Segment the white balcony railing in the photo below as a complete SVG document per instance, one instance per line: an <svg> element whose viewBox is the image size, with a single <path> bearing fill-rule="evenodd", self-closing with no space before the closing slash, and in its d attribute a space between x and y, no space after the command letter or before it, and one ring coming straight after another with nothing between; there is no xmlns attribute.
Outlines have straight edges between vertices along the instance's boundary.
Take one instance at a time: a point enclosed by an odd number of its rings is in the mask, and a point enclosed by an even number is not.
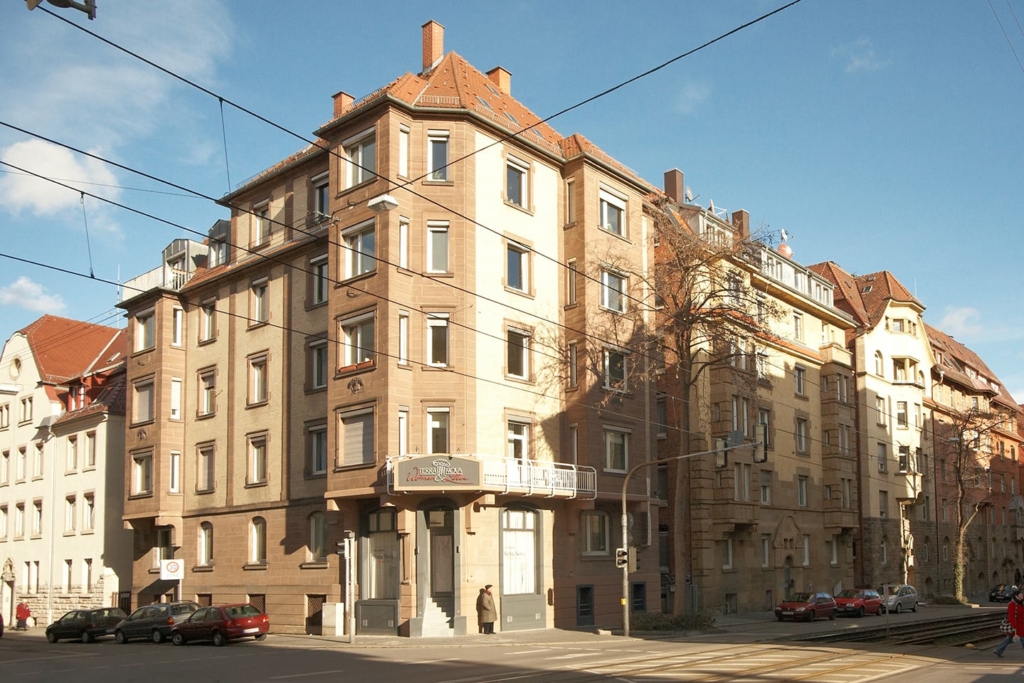
<svg viewBox="0 0 1024 683"><path fill-rule="evenodd" d="M474 490L512 495L556 497L565 498L596 498L597 477L595 468L554 462L525 460L470 454L448 455L416 455L391 456L387 460L388 491L392 493L431 491Z"/></svg>

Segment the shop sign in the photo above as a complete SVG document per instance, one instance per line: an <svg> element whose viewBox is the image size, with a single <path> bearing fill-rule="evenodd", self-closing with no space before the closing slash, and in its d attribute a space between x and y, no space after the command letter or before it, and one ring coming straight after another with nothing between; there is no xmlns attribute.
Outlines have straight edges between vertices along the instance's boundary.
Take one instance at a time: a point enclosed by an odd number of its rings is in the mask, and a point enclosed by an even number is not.
<svg viewBox="0 0 1024 683"><path fill-rule="evenodd" d="M398 461L395 483L395 489L433 489L478 488L482 481L480 460L460 456L431 456L415 456Z"/></svg>

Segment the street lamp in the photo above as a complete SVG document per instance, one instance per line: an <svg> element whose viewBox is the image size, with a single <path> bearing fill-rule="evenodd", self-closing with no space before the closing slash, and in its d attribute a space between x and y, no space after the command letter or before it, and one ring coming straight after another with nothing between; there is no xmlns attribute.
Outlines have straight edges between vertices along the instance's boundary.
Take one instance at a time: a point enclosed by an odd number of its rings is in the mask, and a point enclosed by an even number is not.
<svg viewBox="0 0 1024 683"><path fill-rule="evenodd" d="M73 0L47 0L51 5L61 8L74 8L87 14L90 20L95 19L96 11L96 5L95 0L85 0L82 2L77 2ZM27 7L31 11L41 4L42 0L26 0Z"/></svg>
<svg viewBox="0 0 1024 683"><path fill-rule="evenodd" d="M644 467L713 454L716 456L715 467L725 467L727 463L727 452L735 449L752 446L754 463L762 463L767 461L767 424L757 423L755 427L755 438L752 444L743 443L743 433L737 431L731 432L726 440L717 449L695 453L678 455L649 461L635 465L627 473L623 481L621 493L621 530L623 547L616 550L616 566L622 568L622 592L623 628L625 638L630 636L629 574L631 568L628 559L628 519L626 493L630 478L635 472ZM681 569L677 567L677 572Z"/></svg>

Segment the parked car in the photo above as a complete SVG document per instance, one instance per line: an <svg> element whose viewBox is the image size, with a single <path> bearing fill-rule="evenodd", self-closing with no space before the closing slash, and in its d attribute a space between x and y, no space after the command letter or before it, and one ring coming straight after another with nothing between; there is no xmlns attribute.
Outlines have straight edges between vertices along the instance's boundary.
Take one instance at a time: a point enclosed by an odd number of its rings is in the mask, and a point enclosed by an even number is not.
<svg viewBox="0 0 1024 683"><path fill-rule="evenodd" d="M226 645L229 641L251 636L258 640L263 640L269 630L269 617L256 607L250 604L234 604L202 608L177 624L172 632L171 638L174 645L183 645L189 641L209 640L218 646Z"/></svg>
<svg viewBox="0 0 1024 683"><path fill-rule="evenodd" d="M4 622L2 614L0 614L0 637L4 636L3 635L4 627Z"/></svg>
<svg viewBox="0 0 1024 683"><path fill-rule="evenodd" d="M835 596L835 601L837 605L837 614L862 617L866 614L881 614L883 610L882 605L882 599L879 593L872 589L845 589Z"/></svg>
<svg viewBox="0 0 1024 683"><path fill-rule="evenodd" d="M185 619L200 608L199 604L190 600L180 602L162 603L141 607L136 610L128 617L116 625L114 632L116 641L122 645L132 639L141 638L151 638L155 643L159 643L169 637L176 623Z"/></svg>
<svg viewBox="0 0 1024 683"><path fill-rule="evenodd" d="M789 618L795 620L801 620L812 621L818 617L826 617L830 619L835 619L837 608L836 602L829 593L822 592L816 593L796 593L781 603L775 609L775 615L779 621Z"/></svg>
<svg viewBox="0 0 1024 683"><path fill-rule="evenodd" d="M893 585L881 587L878 592L883 596L883 609L897 614L908 609L916 613L918 604L918 597L916 589L912 586L908 585Z"/></svg>
<svg viewBox="0 0 1024 683"><path fill-rule="evenodd" d="M96 638L113 633L115 628L127 616L122 609L114 607L107 608L72 610L46 627L45 634L48 641L54 643L61 639L79 639L84 643L90 643Z"/></svg>
<svg viewBox="0 0 1024 683"><path fill-rule="evenodd" d="M990 591L989 598L990 602L1009 602L1013 597L1017 588L1016 586L1008 584L999 584Z"/></svg>

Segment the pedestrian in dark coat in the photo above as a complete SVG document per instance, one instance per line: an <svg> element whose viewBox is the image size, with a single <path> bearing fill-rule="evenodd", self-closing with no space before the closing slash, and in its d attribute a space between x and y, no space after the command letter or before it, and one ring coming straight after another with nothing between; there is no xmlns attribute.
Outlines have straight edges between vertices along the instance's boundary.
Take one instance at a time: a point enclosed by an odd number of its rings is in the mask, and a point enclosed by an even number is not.
<svg viewBox="0 0 1024 683"><path fill-rule="evenodd" d="M486 634L494 634L494 626L497 616L494 600L490 590L493 586L490 583L481 589L477 600L476 607L478 615L478 623L482 628L482 632Z"/></svg>
<svg viewBox="0 0 1024 683"><path fill-rule="evenodd" d="M1024 628L1024 587L1017 587L1012 598L1009 603L1007 609L1007 620L1014 629L1014 633L1008 633L1003 641L995 648L994 653L997 657L1002 657L1005 650L1013 641L1015 636L1021 639L1022 648L1024 648Z"/></svg>

